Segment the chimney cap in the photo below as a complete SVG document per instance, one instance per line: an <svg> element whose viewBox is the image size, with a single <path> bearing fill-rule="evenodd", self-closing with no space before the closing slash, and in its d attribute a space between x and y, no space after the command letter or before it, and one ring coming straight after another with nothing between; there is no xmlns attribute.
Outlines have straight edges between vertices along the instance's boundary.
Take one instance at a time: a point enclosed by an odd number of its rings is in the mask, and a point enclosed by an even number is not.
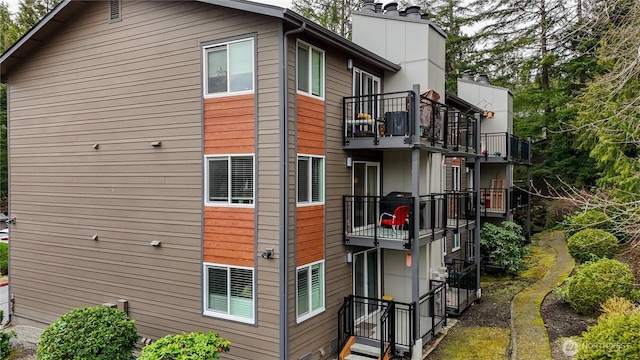
<svg viewBox="0 0 640 360"><path fill-rule="evenodd" d="M396 2L389 2L391 3L387 3L384 7L385 12L388 11L392 11L397 10L398 3Z"/></svg>
<svg viewBox="0 0 640 360"><path fill-rule="evenodd" d="M484 84L490 84L489 76L486 74L480 74L478 78L478 82Z"/></svg>
<svg viewBox="0 0 640 360"><path fill-rule="evenodd" d="M462 79L467 80L474 81L474 72L468 69L466 70L464 70L462 75Z"/></svg>

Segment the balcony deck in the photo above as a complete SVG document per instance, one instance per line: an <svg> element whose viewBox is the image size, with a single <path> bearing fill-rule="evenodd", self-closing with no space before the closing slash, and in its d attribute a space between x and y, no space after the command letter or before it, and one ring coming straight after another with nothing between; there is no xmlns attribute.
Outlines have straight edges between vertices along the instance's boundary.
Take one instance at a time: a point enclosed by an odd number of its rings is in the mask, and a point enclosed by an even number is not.
<svg viewBox="0 0 640 360"><path fill-rule="evenodd" d="M526 165L531 165L531 161L530 154L531 144L529 140L521 139L514 135L505 132L499 133L485 133L481 134L479 158L477 160L483 163L514 163ZM475 158L470 161L476 161Z"/></svg>
<svg viewBox="0 0 640 360"><path fill-rule="evenodd" d="M500 189L484 188L480 189L481 200L479 210L482 217L505 217L509 212L527 208L529 197L525 190L515 187L511 187L504 189Z"/></svg>
<svg viewBox="0 0 640 360"><path fill-rule="evenodd" d="M345 244L370 247L378 247L392 249L411 249L414 243L414 228L412 223L415 199L410 193L398 192L393 192L384 197L376 196L344 196L343 199ZM418 244L422 245L445 237L447 230L456 231L463 228L471 229L475 227L475 220L476 212L473 199L476 193L468 191L466 192L449 192L445 194L439 194L423 195L419 197L420 205ZM388 221L384 222L383 219L391 220L400 207L408 207L408 212L405 219L400 219L395 223Z"/></svg>
<svg viewBox="0 0 640 360"><path fill-rule="evenodd" d="M420 102L420 119L415 119L415 100L416 94L412 91L386 93L349 97L343 98L343 149L408 149L416 146L427 151L445 153L460 156L476 155L475 136L478 127L475 118L452 111L445 105L429 99L421 97Z"/></svg>

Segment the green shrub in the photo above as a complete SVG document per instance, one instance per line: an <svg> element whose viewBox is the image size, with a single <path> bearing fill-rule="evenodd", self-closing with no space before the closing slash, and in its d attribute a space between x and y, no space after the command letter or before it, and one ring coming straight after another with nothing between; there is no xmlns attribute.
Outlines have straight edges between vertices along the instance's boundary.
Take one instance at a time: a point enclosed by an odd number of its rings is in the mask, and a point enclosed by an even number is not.
<svg viewBox="0 0 640 360"><path fill-rule="evenodd" d="M144 347L141 352L138 360L178 359L219 359L219 353L229 351L230 342L222 338L215 332L203 333L195 332L188 334L184 333L176 335L169 335L159 339L153 343Z"/></svg>
<svg viewBox="0 0 640 360"><path fill-rule="evenodd" d="M567 241L568 250L571 256L578 262L583 263L592 260L596 260L602 258L611 258L616 254L618 247L618 241L615 236L601 229L585 229L579 231L570 237Z"/></svg>
<svg viewBox="0 0 640 360"><path fill-rule="evenodd" d="M589 228L600 229L610 229L610 222L608 216L604 212L594 209L576 213L571 217L570 224L570 229L567 236L570 236L581 230Z"/></svg>
<svg viewBox="0 0 640 360"><path fill-rule="evenodd" d="M522 228L516 223L505 221L499 227L490 223L485 223L481 231L481 237L480 241L482 258L484 262L495 266L502 267L509 272L517 272L526 268L523 260L528 255L528 251L525 238L522 234Z"/></svg>
<svg viewBox="0 0 640 360"><path fill-rule="evenodd" d="M8 244L6 243L0 242L0 274L4 275L8 274Z"/></svg>
<svg viewBox="0 0 640 360"><path fill-rule="evenodd" d="M614 297L623 297L634 301L640 297L638 293L633 286L635 279L633 274L628 265L616 260L610 259L601 259L597 261L586 263L576 271L575 275L566 279L565 283L560 290L561 295L564 301L565 301L580 314L596 314L607 299Z"/></svg>
<svg viewBox="0 0 640 360"><path fill-rule="evenodd" d="M622 314L613 316L601 317L596 325L588 328L578 342L578 350L575 359L584 360L609 359L618 359L623 360L640 358L640 314L636 313L630 314Z"/></svg>
<svg viewBox="0 0 640 360"><path fill-rule="evenodd" d="M7 359L10 353L11 349L10 343L10 339L16 336L15 331L2 331L0 334L0 359ZM0 309L0 323L4 322L4 312Z"/></svg>
<svg viewBox="0 0 640 360"><path fill-rule="evenodd" d="M122 311L105 306L96 307L80 308L72 310L59 318L45 329L39 341L37 356L37 360L85 360L89 359L96 360L133 360L132 352L139 338L133 320L129 319Z"/></svg>

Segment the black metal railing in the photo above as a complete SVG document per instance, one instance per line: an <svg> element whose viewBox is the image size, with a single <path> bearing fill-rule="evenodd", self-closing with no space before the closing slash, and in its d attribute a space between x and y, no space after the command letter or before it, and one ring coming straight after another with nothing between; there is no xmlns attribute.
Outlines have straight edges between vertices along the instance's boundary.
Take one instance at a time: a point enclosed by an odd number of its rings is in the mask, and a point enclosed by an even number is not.
<svg viewBox="0 0 640 360"><path fill-rule="evenodd" d="M450 111L448 114L448 142L447 140L448 147L454 151L459 151L469 153L476 153L475 135L477 130L477 124L476 119L472 116L455 111Z"/></svg>
<svg viewBox="0 0 640 360"><path fill-rule="evenodd" d="M412 91L395 92L345 97L343 99L343 111L344 145L350 144L351 139L362 138L373 138L372 146L380 144L380 139L385 138L402 137L407 139L403 144L411 144L413 135L418 134L421 142L436 147L447 148L448 132L448 110L447 106L436 101L420 97L420 112L419 126L416 121L414 101L416 94ZM460 124L460 131L465 131L465 124ZM463 137L473 136L465 133Z"/></svg>
<svg viewBox="0 0 640 360"><path fill-rule="evenodd" d="M467 225L471 222L475 221L476 215L476 208L475 203L476 191L466 190L464 191L448 191L446 192L447 226L456 228Z"/></svg>
<svg viewBox="0 0 640 360"><path fill-rule="evenodd" d="M370 238L373 246L378 246L381 240L399 240L404 241L409 245L414 239L414 206L415 200L411 193L405 192L392 192L385 196L343 196L344 232L346 241L353 237L364 238ZM419 231L420 236L435 236L436 232L446 229L447 219L447 203L445 194L420 195Z"/></svg>
<svg viewBox="0 0 640 360"><path fill-rule="evenodd" d="M435 336L439 326L446 326L446 282L434 280L430 280L430 291L420 297L419 304L420 318L421 318L419 331L424 343Z"/></svg>
<svg viewBox="0 0 640 360"><path fill-rule="evenodd" d="M529 194L526 190L519 188L515 187L511 189L510 200L510 209L521 209L525 208L528 204L529 200Z"/></svg>
<svg viewBox="0 0 640 360"><path fill-rule="evenodd" d="M413 99L416 97L414 91L396 92L347 97L343 98L343 108L344 130L345 143L348 138L371 137L376 138L390 136L408 136L415 133L414 108Z"/></svg>
<svg viewBox="0 0 640 360"><path fill-rule="evenodd" d="M344 301L338 312L338 339L340 349L344 348L351 336L368 339L379 344L381 360L386 355L395 355L398 345L406 347L410 351L415 342L414 335L414 319L415 305L411 304L393 301L349 295Z"/></svg>
<svg viewBox="0 0 640 360"><path fill-rule="evenodd" d="M484 159L495 158L501 158L506 160L524 163L530 163L530 144L528 140L523 140L512 134L505 132L500 132L498 133L485 133L481 134L480 149L480 154L486 158Z"/></svg>
<svg viewBox="0 0 640 360"><path fill-rule="evenodd" d="M471 260L452 259L447 265L447 269L449 274L447 279L448 293L446 298L447 302L447 312L451 314L459 314L476 299L477 282L476 275L477 275L475 262Z"/></svg>
<svg viewBox="0 0 640 360"><path fill-rule="evenodd" d="M440 146L447 149L448 132L449 128L448 123L449 119L448 114L448 107L443 104L425 97L421 95L420 102L420 130L419 128L420 141L432 146Z"/></svg>
<svg viewBox="0 0 640 360"><path fill-rule="evenodd" d="M509 189L505 188L504 189L488 188L480 188L480 210L482 214L486 216L488 212L489 213L501 213L506 214L509 209L508 207L509 203L508 201Z"/></svg>

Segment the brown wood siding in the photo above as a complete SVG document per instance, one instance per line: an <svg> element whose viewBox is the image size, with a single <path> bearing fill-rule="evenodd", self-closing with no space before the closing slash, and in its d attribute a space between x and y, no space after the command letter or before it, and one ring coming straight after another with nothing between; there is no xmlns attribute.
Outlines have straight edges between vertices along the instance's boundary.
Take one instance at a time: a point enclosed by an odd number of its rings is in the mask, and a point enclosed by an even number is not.
<svg viewBox="0 0 640 360"><path fill-rule="evenodd" d="M254 266L255 253L254 248L255 220L254 209L237 208L229 207L208 207L205 208L204 223L204 249L203 258L205 262L243 266Z"/></svg>
<svg viewBox="0 0 640 360"><path fill-rule="evenodd" d="M252 93L247 95L228 96L204 99L204 140L205 154L227 154L254 153L255 145L255 97Z"/></svg>
<svg viewBox="0 0 640 360"><path fill-rule="evenodd" d="M171 333L214 330L234 343L228 359L280 359L280 345L278 306L279 261L259 259L256 269L257 317L256 326L202 316L203 204L203 145L202 44L242 36L255 36L257 51L256 103L261 104L257 114L268 121L260 130L257 159L269 158L277 148L278 71L280 20L195 2L123 1L123 21L108 24L108 2L87 2L81 11L9 75L11 213L18 220L12 227L10 291L15 295L14 323L30 323L45 326L73 308L129 299L129 312L142 336L156 338ZM260 179L257 191L261 211L270 215L258 220L266 226L257 231L260 242L278 243L277 216L278 193L277 168L257 163ZM161 247L149 246L152 240L161 240ZM152 141L162 141L161 147L151 147Z"/></svg>
<svg viewBox="0 0 640 360"><path fill-rule="evenodd" d="M298 153L302 154L319 155L325 156L325 101L300 94L297 97L297 141Z"/></svg>
<svg viewBox="0 0 640 360"><path fill-rule="evenodd" d="M325 189L326 187L324 228L325 290L325 312L298 324L296 321L294 305L290 315L289 349L291 359L298 359L308 353L312 353L312 359L334 359L336 354L330 354L330 342L337 337L337 312L344 298L352 293L352 282L351 265L346 262L346 252L348 248L344 245L342 223L343 219L342 196L351 192L350 170L344 166L346 154L342 149L342 97L352 95L352 74L345 66L348 56L333 48L322 48L326 51L325 78L326 82L324 107L325 117L324 131L326 164ZM289 54L290 74L294 70L295 60L295 42L290 40ZM291 267L290 304L295 305L295 273ZM295 87L295 76L290 76L290 84ZM323 349L327 355L321 357L318 349ZM305 207L297 207L298 217L300 210L304 211ZM298 152L301 152L300 147L301 142L298 138ZM300 256L300 249L296 249L297 255ZM310 39L304 39L306 41L314 45ZM297 117L299 127L301 118Z"/></svg>
<svg viewBox="0 0 640 360"><path fill-rule="evenodd" d="M324 259L324 242L325 208L323 204L318 206L310 206L298 207L297 212L296 235L296 266L300 266Z"/></svg>

